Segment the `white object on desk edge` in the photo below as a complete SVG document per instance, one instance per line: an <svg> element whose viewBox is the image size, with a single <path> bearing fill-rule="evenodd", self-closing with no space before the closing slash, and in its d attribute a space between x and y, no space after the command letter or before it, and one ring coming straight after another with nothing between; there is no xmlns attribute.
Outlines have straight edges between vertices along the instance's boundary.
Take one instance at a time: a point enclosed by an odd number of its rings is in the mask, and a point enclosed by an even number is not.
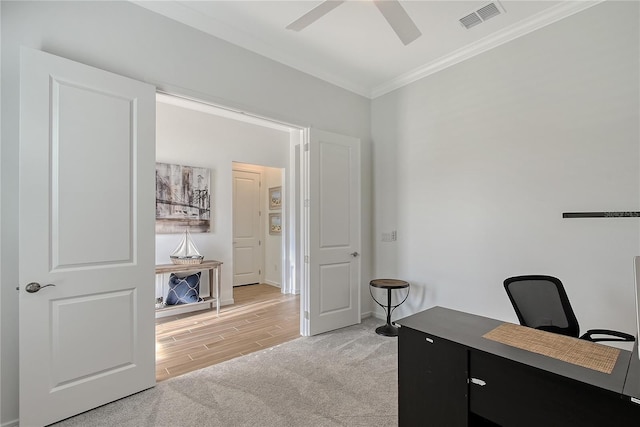
<svg viewBox="0 0 640 427"><path fill-rule="evenodd" d="M471 378L471 383L481 386L485 386L486 384L487 383L483 380L476 378Z"/></svg>

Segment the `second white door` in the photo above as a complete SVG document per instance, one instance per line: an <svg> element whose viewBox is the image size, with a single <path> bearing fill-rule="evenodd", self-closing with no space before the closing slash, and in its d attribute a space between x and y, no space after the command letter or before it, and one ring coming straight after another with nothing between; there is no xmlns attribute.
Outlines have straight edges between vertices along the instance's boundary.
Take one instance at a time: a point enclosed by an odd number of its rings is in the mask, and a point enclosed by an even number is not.
<svg viewBox="0 0 640 427"><path fill-rule="evenodd" d="M313 335L360 323L360 276L361 218L360 167L360 139L310 128L306 176L308 184L304 198L307 212L306 223L308 250L305 265L308 269L307 283L302 286L307 291L303 296L303 334Z"/></svg>
<svg viewBox="0 0 640 427"><path fill-rule="evenodd" d="M233 286L259 283L261 279L261 265L262 257L260 215L260 201L261 173L253 172L234 170L233 177Z"/></svg>

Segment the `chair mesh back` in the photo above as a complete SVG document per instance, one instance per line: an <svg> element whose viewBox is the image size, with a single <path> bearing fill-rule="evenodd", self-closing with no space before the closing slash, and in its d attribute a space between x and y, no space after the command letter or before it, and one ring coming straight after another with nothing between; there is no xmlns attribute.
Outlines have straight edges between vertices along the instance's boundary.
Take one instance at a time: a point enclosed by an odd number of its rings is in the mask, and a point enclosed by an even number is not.
<svg viewBox="0 0 640 427"><path fill-rule="evenodd" d="M550 276L519 276L504 280L505 288L522 325L577 337L579 333L578 325L561 282L557 279Z"/></svg>

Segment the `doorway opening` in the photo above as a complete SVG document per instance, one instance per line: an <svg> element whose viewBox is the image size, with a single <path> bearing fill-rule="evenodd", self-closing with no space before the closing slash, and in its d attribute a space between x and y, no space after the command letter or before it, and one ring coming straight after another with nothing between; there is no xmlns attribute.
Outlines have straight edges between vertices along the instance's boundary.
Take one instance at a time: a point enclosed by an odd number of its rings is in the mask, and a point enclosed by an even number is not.
<svg viewBox="0 0 640 427"><path fill-rule="evenodd" d="M171 314L156 320L156 378L162 380L288 341L301 335L300 310L300 287L295 277L296 265L298 261L294 219L297 193L295 182L295 147L301 143L302 130L220 108L201 102L163 94L157 94L156 161L207 168L211 173L211 221L209 233L191 233L194 242L205 259L214 259L222 262L220 290L220 314L215 309L197 310L187 306L172 310ZM156 234L156 264L166 264L168 252L174 249L176 235ZM280 209L270 206L270 195L280 187ZM235 197L238 186L242 190L249 190L250 197ZM157 287L162 287L168 277L157 276ZM201 283L207 283L207 272L202 272ZM257 198L257 209L246 207L254 202ZM201 286L201 297L208 291ZM257 177L257 190L252 179Z"/></svg>

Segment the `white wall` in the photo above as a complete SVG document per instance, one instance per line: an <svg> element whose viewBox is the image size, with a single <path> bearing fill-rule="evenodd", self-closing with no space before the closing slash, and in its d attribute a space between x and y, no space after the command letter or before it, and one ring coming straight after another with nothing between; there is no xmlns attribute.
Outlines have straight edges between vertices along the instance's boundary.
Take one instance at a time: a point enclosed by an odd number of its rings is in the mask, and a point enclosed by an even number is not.
<svg viewBox="0 0 640 427"><path fill-rule="evenodd" d="M562 212L640 210L639 159L639 15L637 2L606 2L372 101L372 132L374 143L375 276L395 276L412 282L410 300L398 310L398 318L434 305L439 305L518 322L501 284L506 277L523 274L549 274L562 279L582 328L603 327L635 332L632 258L639 253L639 219L562 219ZM397 243L380 243L381 233L398 228Z"/></svg>
<svg viewBox="0 0 640 427"><path fill-rule="evenodd" d="M128 2L23 2L1 1L1 83L2 87L1 160L1 283L1 356L0 387L2 394L2 424L18 419L18 296L15 288L18 283L17 269L18 229L18 184L15 178L18 174L19 46L24 45L156 85L161 89L225 105L302 126L310 126L360 138L362 142L363 188L363 206L370 206L371 182L370 105L367 99L153 13ZM364 208L362 221L363 245L363 308L369 305L366 284L370 275L370 210Z"/></svg>
<svg viewBox="0 0 640 427"><path fill-rule="evenodd" d="M207 233L192 233L192 237L201 254L207 259L215 259L223 262L221 282L221 304L229 304L233 302L233 297L232 208L232 176L233 162L241 162L284 169L289 163L289 133L164 103L158 102L156 113L156 158L158 162L204 167L211 169L211 231ZM156 260L158 264L167 263L170 255L181 239L181 235L171 234L156 234ZM203 284L208 279L203 276Z"/></svg>
<svg viewBox="0 0 640 427"><path fill-rule="evenodd" d="M3 344L2 345L3 339L0 339L0 402L4 400L2 399L3 391L3 387L1 387L2 370L2 362L4 354L2 350ZM0 337L4 336L4 331L2 328L2 318L3 320L2 312L2 282L0 279ZM2 278L2 250L3 246L0 239L0 278ZM2 221L2 199L0 196L0 230L3 230ZM3 405L0 403L0 424L2 423L3 417ZM2 9L0 6L0 34L2 34ZM0 149L0 171L1 173L2 157L2 149ZM2 120L2 104L0 101L0 123ZM2 175L0 172L0 189L2 189ZM0 99L2 99L2 86L0 83ZM0 71L2 68L2 59L0 54ZM0 142L3 140L0 134Z"/></svg>
<svg viewBox="0 0 640 427"><path fill-rule="evenodd" d="M269 188L276 187L280 187L285 188L282 181L283 177L282 170L274 168L266 168L264 176L265 180L263 184L263 189L265 193L262 219L264 223L265 236L265 240L264 250L265 254L264 271L263 270L265 283L278 287L282 287L282 264L283 242L283 235L269 235L269 214L274 213L284 213L283 209L270 210L269 205ZM283 199L286 204L287 202Z"/></svg>

